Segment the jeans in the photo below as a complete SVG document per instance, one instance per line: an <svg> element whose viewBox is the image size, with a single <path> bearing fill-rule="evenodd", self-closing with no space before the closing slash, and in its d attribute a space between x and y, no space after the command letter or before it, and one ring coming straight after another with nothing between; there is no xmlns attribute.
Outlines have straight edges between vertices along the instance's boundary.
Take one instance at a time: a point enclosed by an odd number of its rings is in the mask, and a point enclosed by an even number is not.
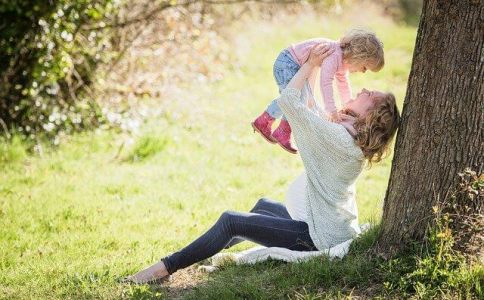
<svg viewBox="0 0 484 300"><path fill-rule="evenodd" d="M231 247L245 240L251 241L267 247L281 247L293 250L306 251L317 250L309 234L308 226L306 222L294 220L291 218L284 205L278 202L263 198L261 198L249 213L229 211L223 212L219 219L208 231L184 248L161 259L164 263L168 273L172 274L178 270L189 266L212 256L224 249Z"/></svg>
<svg viewBox="0 0 484 300"><path fill-rule="evenodd" d="M273 68L273 74L279 89L280 94L286 87L289 82L299 70L300 66L295 62L287 48L280 53L275 62ZM267 108L266 111L271 117L276 118L280 118L285 119L282 112L277 103L275 98L270 104ZM308 81L306 79L305 85L302 91L302 96L304 100L309 96L313 97L311 89Z"/></svg>

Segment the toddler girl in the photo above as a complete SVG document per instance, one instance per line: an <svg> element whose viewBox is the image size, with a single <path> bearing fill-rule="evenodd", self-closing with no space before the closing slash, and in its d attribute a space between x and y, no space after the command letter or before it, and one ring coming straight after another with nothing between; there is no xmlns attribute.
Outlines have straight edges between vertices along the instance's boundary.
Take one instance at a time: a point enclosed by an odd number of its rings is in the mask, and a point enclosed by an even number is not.
<svg viewBox="0 0 484 300"><path fill-rule="evenodd" d="M336 79L337 87L342 100L345 105L352 97L348 76L348 72L365 72L369 70L377 72L384 66L384 60L383 45L374 33L364 30L351 30L338 41L321 38L312 39L292 45L281 52L274 63L273 72L280 93L307 59L313 46L320 43L328 43L333 47L334 51L329 57L324 60L320 67L320 88L325 110L331 120L337 122L341 121L336 108L333 96L332 79ZM278 144L291 153L297 153L296 149L291 145L291 128L277 104L275 99L267 108L252 124L253 129L261 134L267 141ZM316 73L313 73L303 91L303 95L311 103L315 103L312 91L314 89ZM282 118L278 127L272 134L272 124L276 118Z"/></svg>

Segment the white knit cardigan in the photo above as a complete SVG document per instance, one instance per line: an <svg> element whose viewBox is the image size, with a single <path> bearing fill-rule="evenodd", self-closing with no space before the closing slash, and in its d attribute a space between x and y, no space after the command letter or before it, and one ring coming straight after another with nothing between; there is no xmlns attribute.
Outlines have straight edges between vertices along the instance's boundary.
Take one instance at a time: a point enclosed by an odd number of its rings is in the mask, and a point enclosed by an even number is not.
<svg viewBox="0 0 484 300"><path fill-rule="evenodd" d="M357 177L361 172L364 164L364 159L362 151L355 143L354 139L342 125L331 122L309 109L301 95L301 90L287 87L276 101L290 124L307 175L306 200L307 221L310 235L317 249L322 250L327 249L351 239L360 233L360 229L358 225L358 216L355 198L355 191L354 184Z"/></svg>

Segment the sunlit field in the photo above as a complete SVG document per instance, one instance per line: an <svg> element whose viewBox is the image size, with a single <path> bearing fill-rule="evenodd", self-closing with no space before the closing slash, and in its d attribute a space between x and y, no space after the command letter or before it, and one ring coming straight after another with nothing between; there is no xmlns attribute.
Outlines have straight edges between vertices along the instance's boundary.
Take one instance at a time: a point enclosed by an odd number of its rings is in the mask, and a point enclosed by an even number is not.
<svg viewBox="0 0 484 300"><path fill-rule="evenodd" d="M265 141L252 131L250 123L277 94L277 87L272 76L272 65L279 51L291 43L319 36L337 39L350 27L364 26L373 29L384 43L386 64L382 72L350 75L354 94L363 87L393 92L402 106L417 28L397 24L373 10L360 10L325 15L308 14L246 24L234 24L232 47L235 65L228 69L224 78L213 84L189 83L178 88L177 96L151 100L162 111L157 118L148 119L137 136L129 137L110 131L95 131L74 136L55 150L44 146L44 155L24 153L21 142L0 145L0 298L10 299L91 298L105 299L167 297L166 289L151 290L147 287L134 287L118 283L117 279L137 271L167 254L183 247L209 228L224 210L248 211L261 196L283 201L288 184L304 170L300 159ZM255 266L231 267L225 295L217 284L220 297L231 298L244 297L232 291L237 279L242 290L253 290L252 298L263 298L272 293L294 297L297 281L285 281L284 276L269 282L264 280L264 269L275 273L284 266L266 264ZM357 195L360 223L379 221L392 160L388 158L364 172L357 183ZM176 295L200 299L210 288L210 281L207 288ZM218 282L223 282L223 273L198 275L202 282L215 276ZM255 245L247 241L228 251L238 251ZM301 264L294 264L284 270L296 270ZM261 282L254 279L261 274Z"/></svg>

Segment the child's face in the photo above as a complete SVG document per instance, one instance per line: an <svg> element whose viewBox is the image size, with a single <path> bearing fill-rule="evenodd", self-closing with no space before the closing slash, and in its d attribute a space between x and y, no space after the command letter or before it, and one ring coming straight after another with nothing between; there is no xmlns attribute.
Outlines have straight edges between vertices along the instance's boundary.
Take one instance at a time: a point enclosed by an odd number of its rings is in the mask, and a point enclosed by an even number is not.
<svg viewBox="0 0 484 300"><path fill-rule="evenodd" d="M376 99L384 97L386 94L378 91L370 91L363 88L360 93L357 94L355 99L350 101L346 104L345 108L353 111L362 117L366 116L369 110L375 105Z"/></svg>
<svg viewBox="0 0 484 300"><path fill-rule="evenodd" d="M349 63L348 66L348 71L351 73L360 72L364 73L370 68L364 63Z"/></svg>

